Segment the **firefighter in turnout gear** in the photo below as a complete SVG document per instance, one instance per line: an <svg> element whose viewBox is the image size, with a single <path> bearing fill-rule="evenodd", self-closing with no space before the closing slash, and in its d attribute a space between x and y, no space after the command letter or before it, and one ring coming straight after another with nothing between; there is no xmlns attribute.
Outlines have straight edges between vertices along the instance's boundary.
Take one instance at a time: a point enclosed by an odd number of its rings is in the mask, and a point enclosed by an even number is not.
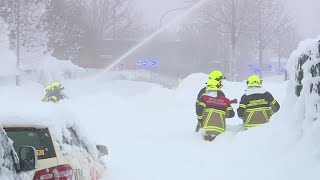
<svg viewBox="0 0 320 180"><path fill-rule="evenodd" d="M202 121L202 105L200 104L201 98L201 97L206 91L206 87L203 87L198 94L196 102L196 111L198 122L199 123L203 122ZM208 81L212 80L210 79L215 80L221 82L225 79L225 78L222 73L221 71L214 71L210 73ZM219 89L219 94L224 96L224 93L220 90ZM196 132L198 132L199 128L197 128Z"/></svg>
<svg viewBox="0 0 320 180"><path fill-rule="evenodd" d="M201 111L202 116L201 125L203 132L204 139L210 141L214 140L216 136L224 132L226 128L226 123L225 119L234 117L235 114L232 107L231 108L230 102L220 90L222 86L221 81L216 80L211 78L207 83L205 92L200 98L199 106L200 106L198 110Z"/></svg>
<svg viewBox="0 0 320 180"><path fill-rule="evenodd" d="M42 99L43 102L49 102L49 92L50 94L52 90L52 86L50 85L48 85L45 89L46 94Z"/></svg>
<svg viewBox="0 0 320 180"><path fill-rule="evenodd" d="M266 123L269 122L270 117L280 109L280 105L279 104L269 92L265 90L262 86L262 81L259 76L253 75L248 78L247 83L247 88L246 92L242 97L238 108L237 111L239 118L243 119L245 129L247 130L249 128L261 125Z"/></svg>
<svg viewBox="0 0 320 180"><path fill-rule="evenodd" d="M68 98L63 92L64 87L58 82L57 82L53 83L53 84L46 87L46 94L44 98L43 97L42 101L47 102L52 102L57 103L61 100L67 98Z"/></svg>

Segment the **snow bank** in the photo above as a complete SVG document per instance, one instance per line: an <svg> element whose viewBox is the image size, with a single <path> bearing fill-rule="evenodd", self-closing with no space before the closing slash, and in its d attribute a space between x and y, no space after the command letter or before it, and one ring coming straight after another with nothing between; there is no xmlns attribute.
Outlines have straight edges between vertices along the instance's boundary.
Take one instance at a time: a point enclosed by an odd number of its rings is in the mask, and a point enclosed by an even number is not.
<svg viewBox="0 0 320 180"><path fill-rule="evenodd" d="M5 87L0 89L0 94L6 94L0 98L2 119L8 120L12 117L13 122L29 123L46 124L53 127L60 138L64 129L75 122L79 124L90 133L84 133L86 138L108 145L111 154L107 157L108 165L108 172L106 178L111 180L178 179L192 180L197 179L215 179L232 180L236 179L257 180L289 180L302 179L315 180L319 178L318 173L320 169L318 160L319 154L319 148L315 140L320 136L303 135L300 125L304 115L298 115L294 111L301 112L300 107L284 106L288 101L294 102L296 98L287 98L284 102L285 82L265 79L263 83L264 87L273 94L282 106L280 111L272 117L271 122L265 125L245 131L234 127L241 125L241 120L237 117L227 120L227 132L217 137L216 142L203 142L200 135L193 132L196 124L195 105L196 96L207 80L208 74L193 74L184 79L175 90L166 89L159 85L141 82L136 82L124 80L110 81L93 79L77 80L69 80L64 83L69 100L57 104L43 103L40 101L44 89L37 84L25 85L21 87ZM240 98L245 92L246 82L233 82L223 81L223 90L228 98ZM310 132L318 130L312 127ZM235 103L234 110L238 107Z"/></svg>
<svg viewBox="0 0 320 180"><path fill-rule="evenodd" d="M53 82L58 81L63 81L67 79L72 79L81 78L95 73L94 71L82 68L72 63L71 61L59 60L49 55L45 55L41 53L37 52L31 52L27 51L24 47L21 47L19 68L20 70L19 75L21 82L37 82L43 85L47 85ZM7 25L0 18L0 52L1 56L0 61L1 64L0 69L0 85L15 84L15 76L17 72L16 65L16 61L17 59L15 53L9 47L9 42L7 29Z"/></svg>
<svg viewBox="0 0 320 180"><path fill-rule="evenodd" d="M320 119L320 56L320 36L315 39L308 39L300 43L297 49L291 55L287 67L288 71L290 75L290 80L288 92L288 96L291 96L291 98L294 98L295 94L301 94L294 103L297 107L298 106L304 107L297 113L306 115L304 118L309 124L314 121Z"/></svg>
<svg viewBox="0 0 320 180"><path fill-rule="evenodd" d="M45 55L38 58L32 58L32 60L25 60L22 66L23 71L21 75L22 75L23 80L26 82L30 81L35 82L37 82L43 85L47 85L52 83L56 81L62 82L67 79L75 79L80 78L85 76L89 71L74 64L71 61L59 60L53 57L48 55Z"/></svg>
<svg viewBox="0 0 320 180"><path fill-rule="evenodd" d="M149 69L151 70L140 69L138 70L131 70L111 71L103 71L99 74L97 79L102 80L125 80L136 81L154 83L159 84L167 88L175 88L179 83L179 79L165 75L158 74L155 70Z"/></svg>

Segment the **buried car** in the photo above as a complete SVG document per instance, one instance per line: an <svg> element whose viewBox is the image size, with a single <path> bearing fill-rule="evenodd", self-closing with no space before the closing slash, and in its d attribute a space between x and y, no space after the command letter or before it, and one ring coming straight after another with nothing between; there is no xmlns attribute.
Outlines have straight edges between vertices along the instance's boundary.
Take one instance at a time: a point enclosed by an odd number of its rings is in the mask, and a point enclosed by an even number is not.
<svg viewBox="0 0 320 180"><path fill-rule="evenodd" d="M18 154L17 154L12 145L12 141L8 137L6 133L0 123L0 175L0 179L15 179L15 180L19 179L23 180L28 179L28 176L24 173L23 172L31 171L35 169L37 165L37 157L35 148L30 146L22 146L17 148L19 149Z"/></svg>
<svg viewBox="0 0 320 180"><path fill-rule="evenodd" d="M54 179L73 180L92 180L101 179L106 169L106 167L100 157L108 154L108 151L106 147L102 145L93 145L81 132L80 127L73 125L65 125L58 128L45 125L34 125L34 123L29 124L27 123L19 124L4 123L3 127L9 137L13 142L13 146L16 151L22 146L30 146L35 148L36 154L38 159L36 169L27 173L32 180L50 180Z"/></svg>

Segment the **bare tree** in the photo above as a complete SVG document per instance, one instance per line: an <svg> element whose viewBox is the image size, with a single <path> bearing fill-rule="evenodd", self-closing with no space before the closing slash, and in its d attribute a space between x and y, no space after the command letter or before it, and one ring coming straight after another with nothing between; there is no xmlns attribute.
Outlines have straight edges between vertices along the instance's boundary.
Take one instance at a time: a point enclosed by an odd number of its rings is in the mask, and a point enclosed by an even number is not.
<svg viewBox="0 0 320 180"><path fill-rule="evenodd" d="M13 0L0 0L0 15L9 26L10 36L10 43L12 48L16 47L17 31L17 27L18 23L17 20L19 19L19 23L20 29L19 34L21 42L20 44L24 47L28 48L28 50L34 50L39 48L43 51L42 47L46 47L47 38L46 37L46 32L43 28L41 19L44 13L43 9L45 8L47 1L34 0L26 1L20 1L20 2Z"/></svg>
<svg viewBox="0 0 320 180"><path fill-rule="evenodd" d="M217 32L220 34L227 34L229 37L229 44L230 48L229 63L230 67L229 68L230 73L229 74L231 80L236 78L234 72L236 72L237 62L236 56L237 44L240 36L244 33L246 33L250 24L253 20L253 18L250 14L250 7L253 3L249 0L218 0L216 1L212 1L206 4L206 5L201 11L199 22L203 24L205 27ZM226 35L222 35L223 38Z"/></svg>
<svg viewBox="0 0 320 180"><path fill-rule="evenodd" d="M86 6L88 16L87 17L87 21L89 26L89 30L95 35L97 39L101 40L106 37L114 39L120 38L121 34L132 27L135 17L133 13L130 0L96 0L88 3Z"/></svg>
<svg viewBox="0 0 320 180"><path fill-rule="evenodd" d="M78 59L81 51L84 47L85 42L85 38L87 34L87 26L84 20L85 14L84 12L85 10L82 5L83 1L81 0L55 0L48 3L45 10L46 12L42 19L45 28L47 32L48 43L47 44L47 51L51 52L53 56L57 57L59 59L69 59L73 60Z"/></svg>
<svg viewBox="0 0 320 180"><path fill-rule="evenodd" d="M297 47L300 40L301 39L298 34L294 26L288 26L288 27L287 31L285 31L279 34L277 34L277 38L275 43L273 44L275 48L276 52L278 56L278 68L280 71L281 67L281 62L283 59L284 58L289 58L289 57L293 50Z"/></svg>
<svg viewBox="0 0 320 180"><path fill-rule="evenodd" d="M266 48L275 41L284 36L290 29L290 25L291 21L289 17L284 10L283 5L277 0L255 0L255 16L256 14L255 22L253 25L253 32L255 32L255 37L259 54L259 67L262 77L263 67L263 53Z"/></svg>

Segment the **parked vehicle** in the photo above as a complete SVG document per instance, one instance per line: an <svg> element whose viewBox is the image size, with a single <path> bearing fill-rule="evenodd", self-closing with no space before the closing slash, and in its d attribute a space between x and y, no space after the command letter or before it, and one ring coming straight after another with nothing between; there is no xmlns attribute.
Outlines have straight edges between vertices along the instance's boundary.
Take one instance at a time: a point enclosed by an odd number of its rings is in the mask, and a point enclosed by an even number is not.
<svg viewBox="0 0 320 180"><path fill-rule="evenodd" d="M71 180L93 180L100 179L103 175L106 169L106 167L100 159L100 157L108 154L108 149L102 145L98 145L92 149L92 144L88 143L88 141L83 139L83 137L78 134L77 127L67 127L62 129L60 133L57 133L55 128L55 133L52 133L51 128L46 126L24 125L20 125L4 124L3 126L8 136L13 142L13 146L16 151L22 146L33 147L35 148L36 154L38 159L36 168L34 171L28 172L29 177L34 180L50 180L58 178L58 179Z"/></svg>
<svg viewBox="0 0 320 180"><path fill-rule="evenodd" d="M0 123L0 175L0 179L22 179L24 180L28 177L22 172L26 172L34 170L36 167L38 162L35 148L30 146L17 146L17 149L18 155L12 145L12 142L8 137L6 133Z"/></svg>

